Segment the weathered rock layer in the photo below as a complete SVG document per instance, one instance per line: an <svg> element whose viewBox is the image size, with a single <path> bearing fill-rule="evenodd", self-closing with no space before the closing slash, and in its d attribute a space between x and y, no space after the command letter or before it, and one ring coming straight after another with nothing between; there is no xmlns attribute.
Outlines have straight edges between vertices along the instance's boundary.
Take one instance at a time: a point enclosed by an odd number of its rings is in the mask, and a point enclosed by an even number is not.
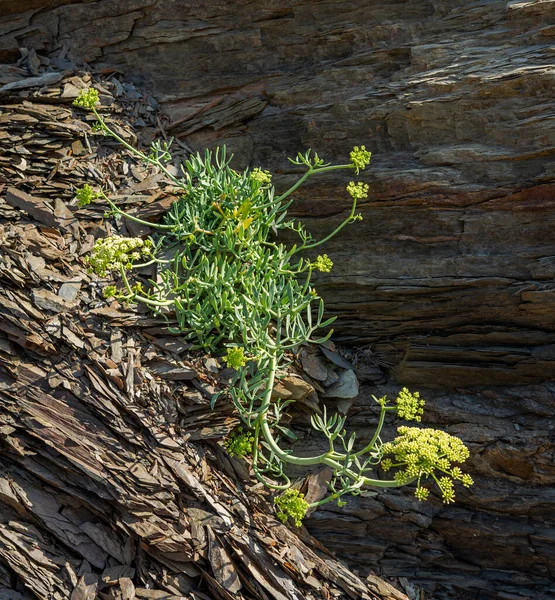
<svg viewBox="0 0 555 600"><path fill-rule="evenodd" d="M154 93L168 116L162 127L194 148L226 143L236 154L237 164L259 165L279 171L278 186L284 186L296 177L285 159L310 146L332 161L345 160L352 145L364 144L375 153L370 170L363 178L370 186L370 200L362 206L363 222L346 230L326 248L337 267L319 286L339 320L337 329L346 340L371 346L394 365L399 382L430 388L433 421L463 435L473 445L478 483L456 508L407 511L396 495L359 499L339 515L327 511L314 518L313 527L343 554L389 572L418 573L423 581L444 583L441 593L475 598L483 585L483 599L509 593L541 597L555 566L549 549L553 530L553 434L550 423L554 406L552 388L544 383L555 375L555 202L553 101L555 1L367 0L358 2L244 1L125 0L84 3L20 0L2 4L0 56L10 60L22 45L48 53L63 68L64 60L86 61L98 69L118 68ZM346 177L336 175L309 183L295 207L318 235L331 230L347 210ZM366 406L361 400L361 428L366 422Z"/></svg>

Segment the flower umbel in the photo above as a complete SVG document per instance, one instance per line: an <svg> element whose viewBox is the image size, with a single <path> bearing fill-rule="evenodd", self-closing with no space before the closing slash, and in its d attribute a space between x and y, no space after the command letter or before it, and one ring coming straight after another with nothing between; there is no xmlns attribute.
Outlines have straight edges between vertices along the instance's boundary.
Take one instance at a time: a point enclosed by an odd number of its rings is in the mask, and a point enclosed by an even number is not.
<svg viewBox="0 0 555 600"><path fill-rule="evenodd" d="M429 489L424 487L418 486L415 491L415 496L419 501L423 501L427 499L429 495Z"/></svg>
<svg viewBox="0 0 555 600"><path fill-rule="evenodd" d="M371 152L367 151L364 145L360 147L355 146L350 154L351 163L356 168L355 172L358 176L359 171L362 170L369 164L371 156Z"/></svg>
<svg viewBox="0 0 555 600"><path fill-rule="evenodd" d="M83 108L91 110L99 103L99 95L97 90L91 87L86 90L82 90L77 98L74 100L73 105Z"/></svg>
<svg viewBox="0 0 555 600"><path fill-rule="evenodd" d="M251 432L244 432L240 426L236 431L229 435L229 437L225 440L224 445L231 457L235 456L240 458L246 455L252 454L253 449L254 437Z"/></svg>
<svg viewBox="0 0 555 600"><path fill-rule="evenodd" d="M400 392L396 400L398 417L407 420L412 420L420 422L423 414L423 408L425 404L425 401L421 399L418 392L411 393L407 388L403 388Z"/></svg>
<svg viewBox="0 0 555 600"><path fill-rule="evenodd" d="M252 171L250 175L251 179L261 184L270 184L271 182L272 176L269 171L265 170L261 170L261 169L257 167Z"/></svg>
<svg viewBox="0 0 555 600"><path fill-rule="evenodd" d="M293 520L296 527L300 527L305 516L309 506L304 497L298 490L289 488L282 494L274 499L274 503L276 504L278 509L277 516L279 520L285 523L290 516Z"/></svg>
<svg viewBox="0 0 555 600"><path fill-rule="evenodd" d="M356 182L350 182L347 186L347 190L351 197L356 200L368 198L368 194L369 188L368 184L360 182L354 183Z"/></svg>
<svg viewBox="0 0 555 600"><path fill-rule="evenodd" d="M107 285L103 290L103 295L105 299L115 298L118 292L118 291L115 285Z"/></svg>
<svg viewBox="0 0 555 600"><path fill-rule="evenodd" d="M77 199L79 208L83 208L101 196L100 192L96 192L86 183L83 187L76 190L75 196Z"/></svg>
<svg viewBox="0 0 555 600"><path fill-rule="evenodd" d="M382 467L386 471L393 467L402 467L395 475L395 480L402 484L417 479L417 488L415 494L418 499L423 500L427 494L420 485L421 478L431 478L438 484L444 503L452 503L455 497L453 484L453 480L459 480L466 486L472 485L472 478L468 475L463 473L459 467L451 466L453 462L462 463L466 461L469 456L469 451L461 440L443 431L427 428L423 429L403 426L398 428L399 435L394 441L386 443L382 446L383 454L394 454L395 461L388 459L382 460ZM444 474L439 480L436 475L436 471Z"/></svg>
<svg viewBox="0 0 555 600"><path fill-rule="evenodd" d="M232 368L237 369L245 365L247 361L244 352L244 348L240 347L229 347L226 355L223 359L227 365L227 366Z"/></svg>
<svg viewBox="0 0 555 600"><path fill-rule="evenodd" d="M325 273L331 272L333 265L332 261L327 254L322 254L324 255L319 255L313 263L311 263L312 268Z"/></svg>
<svg viewBox="0 0 555 600"><path fill-rule="evenodd" d="M101 277L105 276L107 272L121 270L122 268L127 270L131 269L133 262L149 255L151 251L151 244L150 240L143 240L140 238L128 238L120 236L114 236L96 240L91 254L86 260L91 270Z"/></svg>

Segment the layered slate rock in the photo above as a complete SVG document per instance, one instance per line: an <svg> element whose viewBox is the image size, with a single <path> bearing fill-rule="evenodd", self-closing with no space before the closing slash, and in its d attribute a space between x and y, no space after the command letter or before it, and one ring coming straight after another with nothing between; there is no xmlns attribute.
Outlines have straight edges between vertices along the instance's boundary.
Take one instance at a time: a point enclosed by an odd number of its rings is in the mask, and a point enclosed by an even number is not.
<svg viewBox="0 0 555 600"><path fill-rule="evenodd" d="M58 56L121 69L145 84L156 95L168 117L167 129L195 148L225 143L237 154L237 165L259 164L282 172L282 186L294 178L284 158L310 146L332 161L345 161L352 145L363 143L375 154L366 180L370 185L370 199L362 208L363 222L329 244L337 269L321 281L331 308L338 314L342 336L387 348L401 367L400 376L405 382L467 382L490 384L537 382L555 370L552 279L555 272L553 180L554 129L552 115L552 50L555 22L553 1L382 1L311 3L293 1L248 3L129 0L115 4L106 0L85 5L26 1L6 3L0 29L3 55L13 55L21 45L57 52ZM330 231L347 209L348 199L343 189L350 176L332 175L307 187L298 214L313 219L312 228L318 234Z"/></svg>
<svg viewBox="0 0 555 600"><path fill-rule="evenodd" d="M407 600L407 596L374 575L364 582L303 529L293 530L276 520L270 495L251 475L246 460L230 459L220 441L239 422L228 402L220 401L216 412L211 409L211 397L229 378L216 359L191 352L184 336L169 333L166 322L102 298L104 284L88 271L83 260L98 237L129 233L124 221L106 220L101 202L80 209L75 202L75 190L87 181L111 190L131 210L148 208L149 218L159 218L166 210L172 187L161 176L91 129L85 115L70 103L91 81L90 75L51 77L26 77L13 68L14 83L21 84L1 92L0 134L5 150L0 165L0 598L14 600L143 600L228 600L232 599L319 600L332 597L367 600ZM144 110L146 120L156 123L148 102L132 85L105 78L94 83L101 92L104 116L125 138L137 143L129 123ZM29 52L25 64L34 61Z"/></svg>
<svg viewBox="0 0 555 600"><path fill-rule="evenodd" d="M365 491L358 497L349 499L346 507L340 508L327 505L312 515L307 527L316 537L337 550L363 572L378 565L381 574L410 577L411 582L424 586L433 598L547 598L555 591L553 566L555 562L554 543L555 470L553 464L553 398L555 385L549 383L530 386L443 389L421 388L421 394L427 401L423 425L441 428L464 439L472 454L466 466L476 483L469 490L456 486L456 503L444 507L433 488L429 501L420 502L414 498L414 489ZM367 441L373 434L379 408L370 396L395 395L400 387L390 384L364 388L349 412L348 425ZM325 443L307 432L299 441L299 449L309 454L325 451ZM390 420L382 435L384 440L394 439L396 427L403 423Z"/></svg>
<svg viewBox="0 0 555 600"><path fill-rule="evenodd" d="M470 0L319 2L207 2L134 0L78 4L63 0L12 0L2 4L0 58L17 59L20 46L35 48L61 66L84 59L98 69L119 68L155 95L166 114L162 127L194 149L225 143L236 153L236 163L280 170L277 185L285 186L296 178L285 157L310 147L334 161L346 160L353 144L364 144L375 154L365 180L370 186L370 200L362 206L363 222L347 229L325 249L336 264L334 272L320 278L320 290L339 319L335 329L352 344L368 344L384 364L393 364L396 380L419 388L435 407L426 424L447 425L472 445L479 485L456 508L427 510L395 493L353 501L341 512L322 511L313 517L312 529L366 569L418 574L438 598L448 595L493 597L520 594L525 598L545 594L554 575L549 549L554 526L551 472L553 388L543 382L555 373L554 218L553 39L555 35L555 3L547 0ZM328 232L345 216L348 202L343 188L350 178L331 175L306 187L295 208L318 236ZM370 419L366 398L377 389L364 389L351 409ZM145 134L157 128L144 118Z"/></svg>

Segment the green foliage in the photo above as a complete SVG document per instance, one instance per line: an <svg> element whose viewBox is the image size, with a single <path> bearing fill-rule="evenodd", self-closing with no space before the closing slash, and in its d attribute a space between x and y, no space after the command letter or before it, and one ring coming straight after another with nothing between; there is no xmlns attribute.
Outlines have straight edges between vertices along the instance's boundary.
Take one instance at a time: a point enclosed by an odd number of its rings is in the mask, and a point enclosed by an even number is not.
<svg viewBox="0 0 555 600"><path fill-rule="evenodd" d="M296 527L300 527L310 505L305 500L303 495L297 489L289 488L280 495L275 498L274 501L278 509L277 516L284 524L289 518L292 518Z"/></svg>
<svg viewBox="0 0 555 600"><path fill-rule="evenodd" d="M352 199L351 211L336 228L322 240L314 240L301 224L287 217L291 195L310 177L341 169L357 172L367 166L371 156L364 146L353 148L350 164L330 165L310 150L289 161L303 173L292 187L278 196L268 172L258 168L238 172L231 168L224 148L190 156L182 166L183 177L176 177L165 167L171 159L169 143L154 142L148 153L139 152L109 128L94 107L98 97L91 93L80 96L76 105L92 109L103 132L115 138L139 158L163 171L181 193L160 224L147 223L120 210L104 193L98 193L110 207L109 214L148 225L157 231L151 240L115 236L97 241L87 264L100 276L117 271L125 287L120 293L113 284L105 287L105 296L149 305L156 314L167 320L173 331L184 334L196 348L215 353L227 346L224 362L236 371L228 391L246 430L233 433L224 444L231 454L241 456L252 453L253 474L269 488L286 491L275 500L282 521L291 516L299 526L309 505L292 486L284 470L287 465L328 465L333 471L328 496L310 506L317 506L335 499L340 505L345 494L358 494L363 486L396 487L417 481L416 498L425 499L430 491L421 485L421 480L435 480L445 502L453 501L453 480L469 485L473 481L452 463L465 461L469 453L459 439L431 429L399 428L400 437L384 445L380 437L386 414L392 412L408 420L420 421L425 402L404 387L394 404L385 397L379 399L380 414L374 437L360 448L355 433L347 434L344 417L313 414L311 423L328 441L328 451L316 456L298 457L282 447L281 436L294 438L294 434L280 422L290 401L272 397L275 381L286 373L290 353L307 343L323 343L331 334L329 327L334 319L324 319L324 303L310 283L313 270L329 272L334 264L326 253L308 261L303 252L316 248L362 217L356 214L357 201L368 198L368 184L351 181L346 188ZM158 275L144 288L127 280L130 269L156 263ZM279 234L286 229L297 233L299 243L289 248L279 241ZM384 471L396 469L394 479L384 480L371 476L381 465ZM93 192L89 189L81 193L85 202ZM136 261L147 258L148 262L137 266ZM396 462L383 456L392 453Z"/></svg>

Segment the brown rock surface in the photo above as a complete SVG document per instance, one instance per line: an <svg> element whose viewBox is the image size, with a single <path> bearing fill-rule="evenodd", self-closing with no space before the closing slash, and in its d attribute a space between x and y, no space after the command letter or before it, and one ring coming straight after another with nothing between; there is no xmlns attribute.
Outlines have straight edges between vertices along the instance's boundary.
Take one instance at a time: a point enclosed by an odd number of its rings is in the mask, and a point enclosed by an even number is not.
<svg viewBox="0 0 555 600"><path fill-rule="evenodd" d="M370 200L362 207L363 221L328 246L337 268L321 281L343 337L393 350L404 382L499 384L537 382L555 371L554 295L551 282L555 273L554 132L552 110L554 3L545 1L442 1L284 2L191 2L184 0L77 3L22 1L4 3L5 16L0 23L0 52L12 56L22 44L100 66L116 66L154 91L168 117L168 130L196 148L225 142L236 152L238 163L251 163L282 170L281 185L292 179L285 157L309 146L333 160L345 160L352 145L363 143L375 153L371 168L365 178L370 185ZM318 233L329 232L349 203L342 188L351 176L334 175L311 183L296 210L305 217L316 217L311 228ZM349 239L358 245L356 254L350 249Z"/></svg>
<svg viewBox="0 0 555 600"><path fill-rule="evenodd" d="M7 98L0 107L0 137L4 142L0 173L0 600L132 600L136 598L176 600L326 600L330 598L370 600L408 599L381 580L364 582L304 530L292 531L276 519L271 498L244 466L237 470L219 442L238 422L223 398L213 412L210 401L224 374L199 353L187 352L189 345L181 336L171 336L165 323L102 298L104 283L88 272L82 258L90 251L93 236L127 232L124 221L106 219L99 201L80 209L75 201L75 189L94 178L110 189L125 191L125 203L131 207L150 201L151 217L159 217L168 207L158 200L168 186L146 167L85 125L83 111L71 107L71 98L61 98L70 80L69 75L46 88L27 90L25 100ZM128 123L144 106L131 92L115 100L122 83L104 79L95 81L111 111L101 109L112 125L133 136ZM24 143L33 171L21 177L21 164L10 160ZM74 157L77 141L88 148L87 156ZM34 114L31 127L21 128L22 115ZM70 77L84 88L91 76Z"/></svg>
<svg viewBox="0 0 555 600"><path fill-rule="evenodd" d="M553 398L555 385L548 383L532 386L462 388L447 390L439 388L420 389L426 403L425 426L431 424L463 438L472 452L468 468L476 484L468 490L458 487L456 504L444 506L437 497L425 503L417 502L410 489L383 492L374 489L357 498L350 498L345 508L326 506L313 514L307 525L312 534L366 573L371 568L384 575L404 576L427 589L433 598L548 598L555 590L555 491ZM388 385L362 389L356 404L350 408L348 424L364 439L371 437L378 412L370 394L395 396L399 386ZM323 450L325 445L313 435L299 440L301 450L307 454ZM384 440L393 438L396 424L392 421L383 436Z"/></svg>
<svg viewBox="0 0 555 600"><path fill-rule="evenodd" d="M85 60L101 70L115 65L153 92L167 115L166 128L195 149L224 142L237 154L237 162L281 170L280 187L295 179L284 158L310 146L332 160L345 160L353 144L365 144L375 155L367 175L371 199L362 208L363 220L325 248L337 267L321 280L320 289L339 318L335 329L355 344L369 343L395 366L399 381L420 387L434 408L426 423L444 424L473 445L477 484L454 508L424 507L402 494L380 494L351 501L346 509L321 511L312 518L312 528L347 557L388 573L417 575L438 597L480 598L545 597L554 574L553 539L553 386L544 382L555 377L555 241L553 87L553 40L555 36L555 2L544 0L364 0L359 2L245 1L126 0L78 4L61 0L5 1L0 26L0 58L18 58L21 45L49 53L63 69L64 59ZM295 206L317 235L331 230L348 207L343 187L350 177L332 176L310 183Z"/></svg>

